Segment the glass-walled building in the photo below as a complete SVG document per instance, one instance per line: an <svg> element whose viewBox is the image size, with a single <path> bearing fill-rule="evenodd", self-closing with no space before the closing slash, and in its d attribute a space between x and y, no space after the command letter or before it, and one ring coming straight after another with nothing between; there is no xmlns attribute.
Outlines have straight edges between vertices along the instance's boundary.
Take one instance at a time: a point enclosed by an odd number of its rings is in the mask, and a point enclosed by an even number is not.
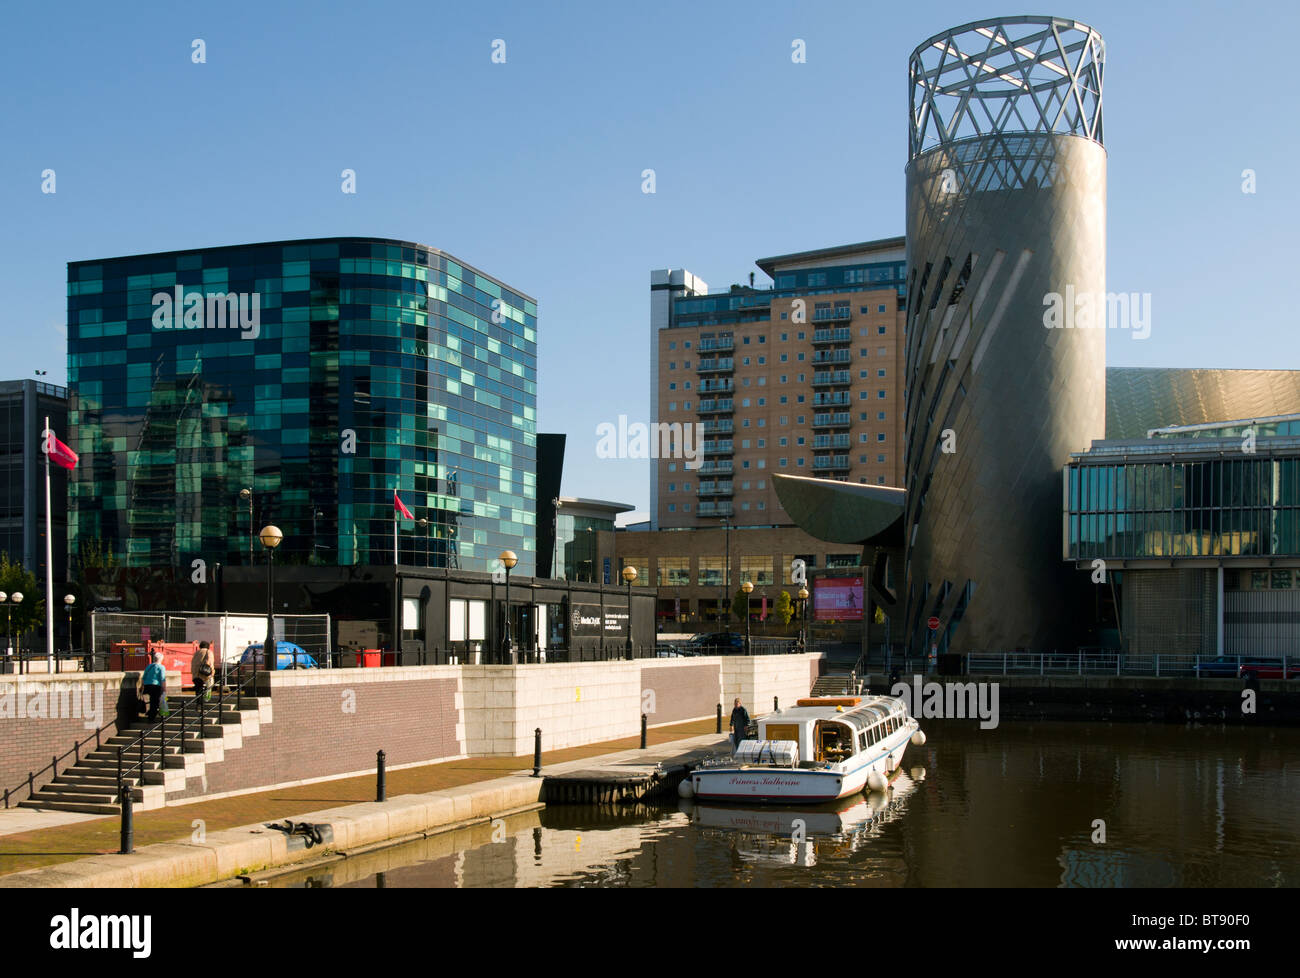
<svg viewBox="0 0 1300 978"><path fill-rule="evenodd" d="M517 551L519 575L534 575L533 528L536 494L536 301L435 248L389 239L335 238L245 245L69 263L68 270L69 442L83 457L69 488L70 550L98 541L128 566L185 568L197 559L238 565L262 558L253 533L272 522L286 535L276 561L333 565L394 563L394 490L413 517L398 519L397 547L401 563L487 571L505 547Z"/></svg>
<svg viewBox="0 0 1300 978"><path fill-rule="evenodd" d="M1097 441L1089 452L1075 453L1064 471L1064 557L1095 583L1099 605L1107 609L1121 646L1128 652L1251 655L1300 655L1300 418L1299 414L1151 429L1146 439Z"/></svg>
<svg viewBox="0 0 1300 978"><path fill-rule="evenodd" d="M67 392L65 388L29 379L0 382L0 552L6 553L12 562L35 574L43 591L46 579L45 516L45 460L42 451L42 434L47 416L51 427L62 440L67 441ZM59 466L51 466L51 492L53 539L52 549L54 581L63 582L67 577L66 510L64 503L68 472Z"/></svg>
<svg viewBox="0 0 1300 978"><path fill-rule="evenodd" d="M573 581L612 584L619 584L622 580L613 572L620 569L613 566L612 555L600 534L613 532L617 514L633 511L633 505L572 497L558 497L555 517L557 546L555 553L556 566L550 574L552 578ZM644 585L648 583L648 575L638 579L637 584Z"/></svg>

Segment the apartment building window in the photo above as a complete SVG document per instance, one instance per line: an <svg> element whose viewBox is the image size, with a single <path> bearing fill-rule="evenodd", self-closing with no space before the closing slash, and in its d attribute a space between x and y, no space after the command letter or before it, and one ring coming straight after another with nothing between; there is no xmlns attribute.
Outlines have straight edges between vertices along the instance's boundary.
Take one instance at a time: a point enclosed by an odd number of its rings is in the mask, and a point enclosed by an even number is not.
<svg viewBox="0 0 1300 978"><path fill-rule="evenodd" d="M758 342L761 346L761 344L765 344L765 336L759 336L758 338Z"/></svg>
<svg viewBox="0 0 1300 978"><path fill-rule="evenodd" d="M862 454L859 458L860 463L867 463L867 456ZM863 440L866 440L864 435Z"/></svg>
<svg viewBox="0 0 1300 978"><path fill-rule="evenodd" d="M674 362L670 362L669 365L669 369L673 371L676 367L676 363Z"/></svg>
<svg viewBox="0 0 1300 978"><path fill-rule="evenodd" d="M798 335L798 340L802 341L805 340L805 332L799 332Z"/></svg>
<svg viewBox="0 0 1300 978"><path fill-rule="evenodd" d="M683 506L683 512L690 512L691 508L691 504L686 502Z"/></svg>
<svg viewBox="0 0 1300 978"><path fill-rule="evenodd" d="M668 472L676 472L676 463L670 462L667 467Z"/></svg>
<svg viewBox="0 0 1300 978"><path fill-rule="evenodd" d="M786 320L788 315L786 312L782 312L780 316L781 320Z"/></svg>
<svg viewBox="0 0 1300 978"><path fill-rule="evenodd" d="M879 326L877 331L879 335L886 335L887 327L885 326Z"/></svg>
<svg viewBox="0 0 1300 978"><path fill-rule="evenodd" d="M801 415L797 417L797 423L802 426L805 422L805 416Z"/></svg>
<svg viewBox="0 0 1300 978"><path fill-rule="evenodd" d="M670 482L667 487L669 492L673 492L676 491L676 484Z"/></svg>
<svg viewBox="0 0 1300 978"><path fill-rule="evenodd" d="M758 365L766 365L766 356L760 356L756 359L758 359Z"/></svg>
<svg viewBox="0 0 1300 978"><path fill-rule="evenodd" d="M746 460L742 462L742 468L745 469L749 469L750 465L750 462Z"/></svg>
<svg viewBox="0 0 1300 978"><path fill-rule="evenodd" d="M691 390L691 382L687 381L689 382L685 382L684 387L685 390Z"/></svg>
<svg viewBox="0 0 1300 978"><path fill-rule="evenodd" d="M675 382L669 384L669 390L676 390L677 386Z"/></svg>
<svg viewBox="0 0 1300 978"><path fill-rule="evenodd" d="M676 349L676 343L677 342L673 341L668 344L668 348L670 351Z"/></svg>
<svg viewBox="0 0 1300 978"><path fill-rule="evenodd" d="M779 398L779 403L784 404L788 403L788 397L785 395L781 395Z"/></svg>
<svg viewBox="0 0 1300 978"><path fill-rule="evenodd" d="M778 447L786 447L788 443L788 439L785 437L781 437L778 442Z"/></svg>
<svg viewBox="0 0 1300 978"><path fill-rule="evenodd" d="M688 482L683 482L683 490L689 492L691 489L691 484Z"/></svg>
<svg viewBox="0 0 1300 978"><path fill-rule="evenodd" d="M669 411L675 411L677 407L676 402L669 402Z"/></svg>
<svg viewBox="0 0 1300 978"><path fill-rule="evenodd" d="M805 359L805 353L801 352L797 354L797 360L802 363Z"/></svg>
<svg viewBox="0 0 1300 978"><path fill-rule="evenodd" d="M761 438L757 440L757 447L761 449L765 447L765 439Z"/></svg>
<svg viewBox="0 0 1300 978"><path fill-rule="evenodd" d="M684 349L690 349L691 347L691 342L689 341L685 341L684 344Z"/></svg>
<svg viewBox="0 0 1300 978"><path fill-rule="evenodd" d="M887 355L887 347L881 347L877 349L879 355Z"/></svg>
<svg viewBox="0 0 1300 978"><path fill-rule="evenodd" d="M886 412L880 410L877 414L878 420L882 421L886 421Z"/></svg>
<svg viewBox="0 0 1300 978"><path fill-rule="evenodd" d="M750 427L750 419L747 418L742 421L742 427L746 428Z"/></svg>
<svg viewBox="0 0 1300 978"><path fill-rule="evenodd" d="M788 333L781 333L781 342L788 342Z"/></svg>
<svg viewBox="0 0 1300 978"><path fill-rule="evenodd" d="M758 423L757 427L761 428L765 427L766 420L767 419L763 418L758 419Z"/></svg>
<svg viewBox="0 0 1300 978"><path fill-rule="evenodd" d="M886 391L882 390L878 390L878 399L886 399Z"/></svg>
<svg viewBox="0 0 1300 978"><path fill-rule="evenodd" d="M886 459L886 456L882 454L877 455L877 463L885 463Z"/></svg>
<svg viewBox="0 0 1300 978"><path fill-rule="evenodd" d="M742 386L750 386L750 377L745 377L742 382Z"/></svg>
<svg viewBox="0 0 1300 978"><path fill-rule="evenodd" d="M657 573L656 580L658 586L678 586L689 585L690 579L689 557L659 557L657 563Z"/></svg>
<svg viewBox="0 0 1300 978"><path fill-rule="evenodd" d="M683 361L684 369L688 369L692 366L689 360Z"/></svg>
<svg viewBox="0 0 1300 978"><path fill-rule="evenodd" d="M861 370L859 374L860 379L866 379L868 375L868 370Z"/></svg>
<svg viewBox="0 0 1300 978"><path fill-rule="evenodd" d="M865 336L869 335L869 330L866 326L859 329L859 336Z"/></svg>
<svg viewBox="0 0 1300 978"><path fill-rule="evenodd" d="M759 407L765 406L765 397L760 397L757 402Z"/></svg>
<svg viewBox="0 0 1300 978"><path fill-rule="evenodd" d="M799 394L801 395L797 395L797 403L801 403L801 404L805 402L805 395Z"/></svg>
<svg viewBox="0 0 1300 978"><path fill-rule="evenodd" d="M750 341L750 337L749 336L745 336L744 338L743 336L743 344L745 345L749 345Z"/></svg>
<svg viewBox="0 0 1300 978"><path fill-rule="evenodd" d="M869 398L869 392L865 391L860 391L860 400L865 400Z"/></svg>
<svg viewBox="0 0 1300 978"><path fill-rule="evenodd" d="M757 504L757 509L761 511L765 510L765 502L760 500Z"/></svg>
<svg viewBox="0 0 1300 978"><path fill-rule="evenodd" d="M883 433L877 433L877 442L883 443L886 439L886 435Z"/></svg>
<svg viewBox="0 0 1300 978"><path fill-rule="evenodd" d="M796 462L797 466L802 467L805 465L805 457L799 457Z"/></svg>
<svg viewBox="0 0 1300 978"><path fill-rule="evenodd" d="M886 313L886 307L884 304L880 304L877 308L878 313Z"/></svg>
<svg viewBox="0 0 1300 978"><path fill-rule="evenodd" d="M779 462L779 467L787 467L788 463L787 458L781 458L777 461Z"/></svg>
<svg viewBox="0 0 1300 978"><path fill-rule="evenodd" d="M860 314L869 314L869 306L860 306Z"/></svg>
<svg viewBox="0 0 1300 978"><path fill-rule="evenodd" d="M784 363L788 361L788 354L782 353L780 356L780 362ZM784 384L785 378L783 375L782 380Z"/></svg>
<svg viewBox="0 0 1300 978"><path fill-rule="evenodd" d="M743 365L748 366L750 365L750 358L748 357L744 357L743 360Z"/></svg>
<svg viewBox="0 0 1300 978"><path fill-rule="evenodd" d="M744 511L748 511L750 508L750 502L743 502L741 505L741 509Z"/></svg>
<svg viewBox="0 0 1300 978"><path fill-rule="evenodd" d="M725 556L720 555L716 556L699 556L698 564L697 584L703 586L721 586L724 582Z"/></svg>
<svg viewBox="0 0 1300 978"><path fill-rule="evenodd" d="M691 401L684 401L684 410L690 411L692 407Z"/></svg>
<svg viewBox="0 0 1300 978"><path fill-rule="evenodd" d="M676 513L676 505L670 503L667 508L669 513Z"/></svg>
<svg viewBox="0 0 1300 978"><path fill-rule="evenodd" d="M886 370L882 368L883 369L878 369L877 373L877 377L882 378L886 377Z"/></svg>
<svg viewBox="0 0 1300 978"><path fill-rule="evenodd" d="M869 437L867 433L861 433L860 436L860 443L865 443L869 442ZM862 459L862 461L866 461L865 455Z"/></svg>
<svg viewBox="0 0 1300 978"><path fill-rule="evenodd" d="M741 445L742 449L750 449L750 441L747 439L741 441Z"/></svg>
<svg viewBox="0 0 1300 978"><path fill-rule="evenodd" d="M747 480L741 483L741 490L750 490L750 484Z"/></svg>
<svg viewBox="0 0 1300 978"><path fill-rule="evenodd" d="M882 485L885 484L885 476L878 476L877 483Z"/></svg>
<svg viewBox="0 0 1300 978"><path fill-rule="evenodd" d="M759 459L757 462L757 468L761 470L765 469L766 461L765 459Z"/></svg>
<svg viewBox="0 0 1300 978"><path fill-rule="evenodd" d="M860 357L869 357L869 350L866 348L860 348Z"/></svg>
<svg viewBox="0 0 1300 978"><path fill-rule="evenodd" d="M788 416L780 416L780 424L783 426L787 426L789 422L788 421Z"/></svg>
<svg viewBox="0 0 1300 978"><path fill-rule="evenodd" d="M742 407L749 408L750 406L750 399L742 399Z"/></svg>

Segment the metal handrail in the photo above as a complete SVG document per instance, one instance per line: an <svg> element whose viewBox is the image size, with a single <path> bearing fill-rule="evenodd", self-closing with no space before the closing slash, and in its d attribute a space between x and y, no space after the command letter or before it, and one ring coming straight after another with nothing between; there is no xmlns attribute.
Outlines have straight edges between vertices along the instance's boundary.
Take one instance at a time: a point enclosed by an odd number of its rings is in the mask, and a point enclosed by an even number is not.
<svg viewBox="0 0 1300 978"><path fill-rule="evenodd" d="M205 701L196 695L183 701L179 713L180 727L179 732L169 738L167 732L168 721L175 723L172 714L163 717L158 721L137 731L131 743L117 746L117 783L121 791L125 785L125 779L137 777L133 770L138 768L139 783L143 786L146 764L157 754L161 765L168 746L174 741L179 741L182 747L187 730L187 714L191 705L196 707L199 733L201 738L205 714ZM234 688L235 704L247 685L255 686L258 672L254 663L248 678L243 677L244 664L241 660L236 670L239 677ZM227 671L218 685L217 711L218 723L224 710L229 675ZM146 751L146 741L156 730L159 734L158 745ZM128 752L138 753L138 758L124 768L124 755Z"/></svg>
<svg viewBox="0 0 1300 978"><path fill-rule="evenodd" d="M76 759L73 766L80 761L80 748L88 744L92 738L96 744L96 750L101 749L101 735L109 728L115 726L117 722L116 718L112 721L105 724L81 741L74 742L73 748L61 755L53 756L51 765L47 765L37 771L29 772L26 779L13 789L5 788L3 794L3 807L7 810L10 806L11 794L25 787L28 793L27 798L31 799L35 792L34 783L36 778L44 774L46 770L52 770L52 779L58 775L58 763L72 754Z"/></svg>

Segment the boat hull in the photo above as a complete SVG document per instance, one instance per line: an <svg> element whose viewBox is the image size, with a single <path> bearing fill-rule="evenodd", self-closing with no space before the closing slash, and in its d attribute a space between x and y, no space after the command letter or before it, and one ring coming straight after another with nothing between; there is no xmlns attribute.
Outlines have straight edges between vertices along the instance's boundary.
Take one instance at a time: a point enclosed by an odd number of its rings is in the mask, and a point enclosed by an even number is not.
<svg viewBox="0 0 1300 978"><path fill-rule="evenodd" d="M695 770L691 775L694 796L701 801L784 803L812 803L833 801L860 793L865 789L870 775L877 772L887 777L901 764L911 731L907 729L880 743L856 765L851 762L842 766L845 770L827 769L816 770L760 765L739 765Z"/></svg>

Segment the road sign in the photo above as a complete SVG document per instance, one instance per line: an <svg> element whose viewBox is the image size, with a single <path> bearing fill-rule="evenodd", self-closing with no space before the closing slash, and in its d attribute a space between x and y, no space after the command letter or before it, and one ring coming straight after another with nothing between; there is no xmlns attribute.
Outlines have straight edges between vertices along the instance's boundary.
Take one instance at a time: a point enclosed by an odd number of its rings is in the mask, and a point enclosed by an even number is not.
<svg viewBox="0 0 1300 978"><path fill-rule="evenodd" d="M937 631L939 628L941 623L939 618L932 616L927 621L928 626L931 631Z"/></svg>

